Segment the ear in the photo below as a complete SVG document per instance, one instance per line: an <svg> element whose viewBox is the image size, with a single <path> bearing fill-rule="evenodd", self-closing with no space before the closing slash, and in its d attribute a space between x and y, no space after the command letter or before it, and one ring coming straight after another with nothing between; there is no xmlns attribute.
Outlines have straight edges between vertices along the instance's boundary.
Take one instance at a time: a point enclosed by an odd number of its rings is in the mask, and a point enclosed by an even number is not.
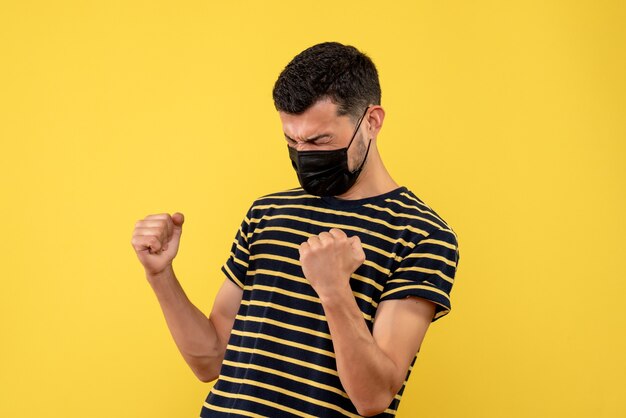
<svg viewBox="0 0 626 418"><path fill-rule="evenodd" d="M384 109L379 105L373 105L370 110L367 119L366 119L369 124L368 135L372 138L376 138L378 134L382 127L385 115Z"/></svg>

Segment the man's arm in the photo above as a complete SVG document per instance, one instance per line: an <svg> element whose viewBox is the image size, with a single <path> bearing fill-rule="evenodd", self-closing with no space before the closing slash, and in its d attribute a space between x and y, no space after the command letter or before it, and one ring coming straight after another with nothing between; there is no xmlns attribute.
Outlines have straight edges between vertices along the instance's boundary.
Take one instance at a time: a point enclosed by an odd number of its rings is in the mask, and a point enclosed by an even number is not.
<svg viewBox="0 0 626 418"><path fill-rule="evenodd" d="M177 254L179 248L183 224L185 219L182 213L177 212L172 217L167 213L149 215L145 218L136 222L131 243L145 270L146 276L157 297L172 335L179 350L194 373L199 379L205 382L213 380L218 376L231 329L242 298L242 290L226 278L217 295L209 319L190 302L177 279L172 268L172 262Z"/></svg>
<svg viewBox="0 0 626 418"><path fill-rule="evenodd" d="M425 299L413 297L397 300L382 301L379 305L371 335L357 305L349 283L350 275L366 260L359 238L355 236L348 238L342 230L332 229L310 238L300 246L300 259L304 275L311 284L320 298L326 317L334 347L339 377L350 399L361 415L370 416L383 412L390 404L403 383L410 364L421 344L435 311L435 304Z"/></svg>
<svg viewBox="0 0 626 418"><path fill-rule="evenodd" d="M381 302L377 311L372 334L368 328L349 287L343 291L321 296L335 351L339 377L346 392L360 414L366 416L376 415L384 411L390 404L404 382L409 367L422 342L435 311L435 306L432 302L416 297Z"/></svg>
<svg viewBox="0 0 626 418"><path fill-rule="evenodd" d="M206 382L212 381L218 377L226 347L236 314L239 308L243 292L240 288L226 278L216 296L211 313L208 318L189 300L177 279L171 266L158 275L147 274L147 278L156 295L162 309L169 330L181 354L199 380Z"/></svg>

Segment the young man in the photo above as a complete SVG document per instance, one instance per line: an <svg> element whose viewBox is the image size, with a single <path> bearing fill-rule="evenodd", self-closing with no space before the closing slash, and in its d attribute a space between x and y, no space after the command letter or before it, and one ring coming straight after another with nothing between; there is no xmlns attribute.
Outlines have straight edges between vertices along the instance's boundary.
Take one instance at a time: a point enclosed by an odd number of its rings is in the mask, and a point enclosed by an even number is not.
<svg viewBox="0 0 626 418"><path fill-rule="evenodd" d="M222 269L226 276L208 318L188 300L174 274L171 263L178 249L184 218L181 213L151 215L136 223L132 244L161 305L170 331L183 357L200 380L207 382L218 379L201 409L201 417L292 417L395 416L405 384L430 323L450 312L450 294L459 258L456 235L443 219L407 188L397 185L383 165L376 141L386 115L380 104L380 90L377 70L370 59L353 47L335 43L321 43L301 52L287 65L276 82L273 94L287 143L289 158L302 187L261 197L252 204L235 237L231 252Z"/></svg>

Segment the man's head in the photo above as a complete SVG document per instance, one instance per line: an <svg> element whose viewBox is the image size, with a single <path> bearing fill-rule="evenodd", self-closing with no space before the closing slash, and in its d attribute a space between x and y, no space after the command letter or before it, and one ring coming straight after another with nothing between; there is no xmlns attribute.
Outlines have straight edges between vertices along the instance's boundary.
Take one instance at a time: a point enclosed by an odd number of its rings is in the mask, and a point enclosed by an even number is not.
<svg viewBox="0 0 626 418"><path fill-rule="evenodd" d="M301 52L285 67L275 84L273 92L275 106L280 116L285 138L289 147L289 155L301 185L309 193L322 196L341 196L350 191L354 195L358 194L353 186L360 184L360 189L367 188L377 182L383 168L375 144L375 140L384 120L384 112L380 104L380 87L376 68L370 59L355 48L334 42L329 42L316 45Z"/></svg>
<svg viewBox="0 0 626 418"><path fill-rule="evenodd" d="M273 97L275 106L278 111L293 114L300 114L322 99L329 99L337 105L338 116L348 115L353 121L358 121L367 105L380 105L381 99L381 92L377 70L370 58L352 46L348 46L335 42L325 42L313 46L301 52L282 71L275 84L273 91Z"/></svg>

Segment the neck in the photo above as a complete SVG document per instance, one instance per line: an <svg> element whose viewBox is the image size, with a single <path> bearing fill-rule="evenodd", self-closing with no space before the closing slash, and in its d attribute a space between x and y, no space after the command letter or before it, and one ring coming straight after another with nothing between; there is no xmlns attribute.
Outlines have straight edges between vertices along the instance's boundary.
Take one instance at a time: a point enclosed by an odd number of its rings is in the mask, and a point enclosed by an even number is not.
<svg viewBox="0 0 626 418"><path fill-rule="evenodd" d="M354 185L345 193L336 197L341 199L352 200L362 199L377 196L389 192L399 187L399 186L393 179L387 170L382 161L375 142L372 142L368 157L362 170Z"/></svg>

